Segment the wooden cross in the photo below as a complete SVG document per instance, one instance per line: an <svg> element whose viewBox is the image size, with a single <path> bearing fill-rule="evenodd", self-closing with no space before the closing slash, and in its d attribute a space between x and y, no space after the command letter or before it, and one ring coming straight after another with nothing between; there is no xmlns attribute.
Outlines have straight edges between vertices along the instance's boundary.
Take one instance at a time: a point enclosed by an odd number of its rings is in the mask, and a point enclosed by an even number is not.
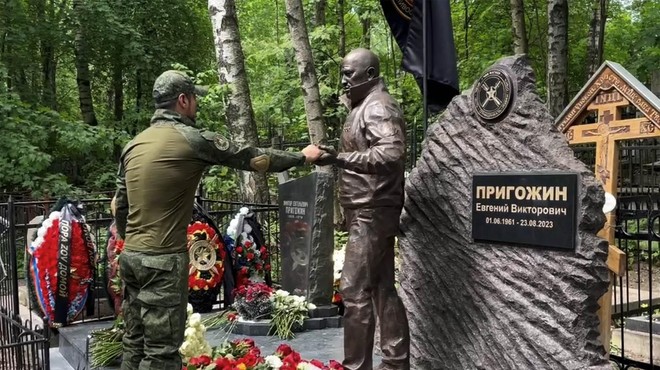
<svg viewBox="0 0 660 370"><path fill-rule="evenodd" d="M583 118L589 110L598 112L598 122L590 124L579 124L571 126L564 132L570 144L596 143L595 175L603 184L605 191L617 196L619 157L618 153L619 147L617 141L655 137L660 136L660 130L646 117L625 120L621 118L621 107L629 105L631 103L615 89L600 93L589 106L587 111L583 112ZM609 268L614 274L621 275L626 270L626 258L625 253L615 246L615 215L613 211L606 215L607 221L605 227L598 235L608 240L610 245L607 263ZM601 340L605 348L609 353L612 294L612 283L610 289L599 301L600 307L599 311Z"/></svg>
<svg viewBox="0 0 660 370"><path fill-rule="evenodd" d="M575 98L556 120L556 125L559 131L565 134L570 144L596 143L595 175L601 180L606 191L616 196L618 179L618 141L623 140L660 137L660 100L633 76L619 64L606 61L591 78ZM607 223L598 235L610 241L607 263L613 273L620 275L626 270L626 255L614 245L614 215L611 211L607 216ZM609 354L610 343L612 283L610 289L599 301L600 307L598 314L600 321L600 340ZM630 105L634 106L643 118L624 119L621 113L623 108ZM592 113L597 113L598 122L583 124Z"/></svg>

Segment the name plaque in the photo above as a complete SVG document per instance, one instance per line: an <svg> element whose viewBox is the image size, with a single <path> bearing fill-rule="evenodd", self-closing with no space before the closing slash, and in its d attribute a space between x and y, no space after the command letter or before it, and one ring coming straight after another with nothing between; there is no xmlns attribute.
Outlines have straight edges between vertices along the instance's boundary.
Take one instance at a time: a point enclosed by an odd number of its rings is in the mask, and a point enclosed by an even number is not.
<svg viewBox="0 0 660 370"><path fill-rule="evenodd" d="M576 209L578 174L562 172L532 172L528 173L482 173L473 175L472 192L472 237L475 242L491 242L555 248L570 250L575 250L577 224Z"/></svg>

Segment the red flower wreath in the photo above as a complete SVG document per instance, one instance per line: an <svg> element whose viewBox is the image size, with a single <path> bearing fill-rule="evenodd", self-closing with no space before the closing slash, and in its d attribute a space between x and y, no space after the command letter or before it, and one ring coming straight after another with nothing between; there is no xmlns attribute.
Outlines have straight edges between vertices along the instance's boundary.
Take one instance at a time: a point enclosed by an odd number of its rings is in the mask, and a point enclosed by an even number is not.
<svg viewBox="0 0 660 370"><path fill-rule="evenodd" d="M191 253L190 260L190 266L188 284L190 290L209 290L219 285L222 281L224 270L223 262L225 258L225 251L224 246L219 236L209 224L201 221L196 221L188 225L187 231L188 249ZM202 240L206 240L213 250L216 256L204 256L209 251L204 248L197 250L195 243ZM201 258L201 263L212 262L212 265L203 270L199 268L200 264L196 262L196 258ZM202 274L205 270L209 274ZM191 252L191 248L196 250Z"/></svg>
<svg viewBox="0 0 660 370"><path fill-rule="evenodd" d="M35 292L41 309L51 325L58 326L66 323L55 323L55 308L56 292L59 280L58 275L58 263L60 232L59 228L60 222L60 212L56 211L44 222L38 232L38 237L32 244L28 250L32 257L30 262L29 271L35 288ZM67 312L67 322L73 321L81 311L87 299L90 286L93 281L93 267L95 256L95 247L90 239L86 241L83 229L87 225L74 218L71 222L70 263L70 273L68 281L68 298L69 304Z"/></svg>

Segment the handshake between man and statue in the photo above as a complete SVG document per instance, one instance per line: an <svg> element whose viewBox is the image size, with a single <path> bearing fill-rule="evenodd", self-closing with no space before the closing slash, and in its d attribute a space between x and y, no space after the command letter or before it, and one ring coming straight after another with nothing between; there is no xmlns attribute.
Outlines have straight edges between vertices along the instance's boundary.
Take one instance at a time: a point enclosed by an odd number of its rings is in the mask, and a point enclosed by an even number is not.
<svg viewBox="0 0 660 370"><path fill-rule="evenodd" d="M214 164L261 172L280 172L306 162L322 166L335 164L340 170L339 199L344 211L349 235L340 285L344 306L344 368L352 370L372 370L375 323L379 317L382 362L377 369L406 370L410 368L408 323L403 304L395 289L394 248L404 198L405 124L402 109L389 93L381 77L378 56L366 49L356 49L347 54L341 63L341 78L345 93L340 99L349 111L340 138L339 151L324 145L309 145L299 153L251 147L238 147L219 134L196 127L197 97L206 93L182 72L166 71L155 80L153 92L156 110L148 127L129 142L122 152L118 173L115 214L118 239L124 239L124 249L119 258L124 293L122 308L126 330L123 340L122 369L182 369L178 349L183 341L186 318L186 300L181 298L181 291L187 291L188 260L185 227L189 221L196 188L206 168Z"/></svg>

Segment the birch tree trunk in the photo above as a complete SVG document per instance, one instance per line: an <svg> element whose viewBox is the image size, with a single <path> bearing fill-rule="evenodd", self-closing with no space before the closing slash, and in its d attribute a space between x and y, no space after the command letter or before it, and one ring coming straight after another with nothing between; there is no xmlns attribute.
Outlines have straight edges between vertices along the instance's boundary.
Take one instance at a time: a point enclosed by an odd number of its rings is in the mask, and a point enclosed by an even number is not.
<svg viewBox="0 0 660 370"><path fill-rule="evenodd" d="M94 109L91 89L91 85L86 38L84 32L85 27L83 5L82 0L73 0L73 7L77 24L77 26L74 42L74 47L76 74L76 79L79 95L80 110L83 120L86 124L95 126L98 124Z"/></svg>
<svg viewBox="0 0 660 370"><path fill-rule="evenodd" d="M592 0L592 15L589 27L587 50L587 78L591 77L594 74L601 64L603 59L603 44L608 3L608 0Z"/></svg>
<svg viewBox="0 0 660 370"><path fill-rule="evenodd" d="M326 144L326 132L320 95L318 80L313 62L313 58L304 16L302 2L301 0L286 0L286 13L289 29L293 43L298 69L302 84L303 97L310 137L310 141L314 144ZM320 172L332 173L332 166L316 167L316 170Z"/></svg>
<svg viewBox="0 0 660 370"><path fill-rule="evenodd" d="M568 85L567 81L568 59L568 0L548 0L548 48L547 89L547 106L550 113L553 117L557 117L565 107L568 102Z"/></svg>
<svg viewBox="0 0 660 370"><path fill-rule="evenodd" d="M230 91L225 111L226 118L232 142L239 146L258 146L257 131L251 100L239 30L236 8L234 0L208 0L208 8L214 32L214 38L220 83L230 86ZM237 171L239 175L239 186L243 195L243 202L260 203L269 203L269 195L266 175L247 171Z"/></svg>
<svg viewBox="0 0 660 370"><path fill-rule="evenodd" d="M511 8L514 48L515 54L528 54L528 43L526 29L524 6L524 0L510 0Z"/></svg>

